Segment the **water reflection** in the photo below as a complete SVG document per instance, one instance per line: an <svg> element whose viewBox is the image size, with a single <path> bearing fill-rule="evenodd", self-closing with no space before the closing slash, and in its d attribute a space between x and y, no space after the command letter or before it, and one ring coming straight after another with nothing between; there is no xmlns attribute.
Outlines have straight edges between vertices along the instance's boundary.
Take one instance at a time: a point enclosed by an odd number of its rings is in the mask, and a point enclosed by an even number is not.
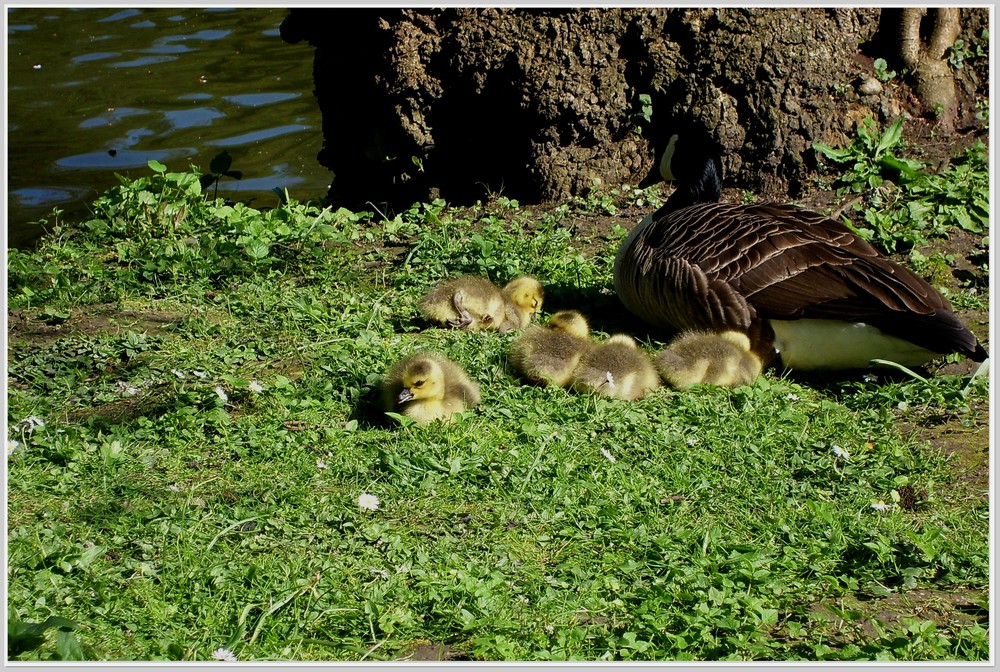
<svg viewBox="0 0 1000 672"><path fill-rule="evenodd" d="M148 174L147 161L156 159L176 171L195 164L207 171L211 158L225 147L233 157L233 169L243 171L243 181L225 180L218 194L253 200L258 207L278 204L274 189L294 188L292 195L299 200L324 197L331 175L315 161L322 142L319 111L312 93L312 49L306 44L290 45L280 41L279 28L287 9L144 9L8 8L8 244L22 244L39 232L30 222L46 216L54 206L85 217L87 201L118 182L114 173Z"/></svg>

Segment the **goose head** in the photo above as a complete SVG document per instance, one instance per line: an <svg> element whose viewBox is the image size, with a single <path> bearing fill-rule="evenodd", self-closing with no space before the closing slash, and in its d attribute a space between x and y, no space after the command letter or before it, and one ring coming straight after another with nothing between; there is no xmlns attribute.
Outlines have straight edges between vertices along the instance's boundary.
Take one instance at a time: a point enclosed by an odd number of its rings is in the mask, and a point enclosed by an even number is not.
<svg viewBox="0 0 1000 672"><path fill-rule="evenodd" d="M585 339L589 338L589 326L583 315L577 311L573 310L561 310L552 315L546 325L547 328L556 331L565 333L578 338Z"/></svg>
<svg viewBox="0 0 1000 672"><path fill-rule="evenodd" d="M544 298L544 287L537 279L527 276L519 276L507 283L502 290L505 297L516 306L518 310L532 319L541 309Z"/></svg>
<svg viewBox="0 0 1000 672"><path fill-rule="evenodd" d="M444 374L440 364L428 358L421 358L413 361L405 369L402 376L402 388L397 397L396 401L401 404L411 401L430 400L441 400L444 396Z"/></svg>
<svg viewBox="0 0 1000 672"><path fill-rule="evenodd" d="M703 127L686 124L675 129L663 140L653 141L654 149L658 160L648 175L640 182L639 187L644 188L662 181L674 182L675 190L662 210L673 210L699 203L720 201L723 177L721 156L722 148Z"/></svg>

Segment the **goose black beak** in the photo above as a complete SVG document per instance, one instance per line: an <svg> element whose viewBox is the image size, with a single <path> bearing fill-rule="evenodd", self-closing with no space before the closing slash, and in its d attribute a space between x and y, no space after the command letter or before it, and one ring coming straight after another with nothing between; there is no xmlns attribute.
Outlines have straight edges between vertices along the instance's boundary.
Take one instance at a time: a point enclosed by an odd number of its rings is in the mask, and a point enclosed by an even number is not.
<svg viewBox="0 0 1000 672"><path fill-rule="evenodd" d="M409 388L403 388L398 395L397 398L398 403L404 403L414 398L414 396Z"/></svg>
<svg viewBox="0 0 1000 672"><path fill-rule="evenodd" d="M663 178L660 172L658 162L652 168L645 178L640 181L638 185L639 189L643 189L663 181Z"/></svg>

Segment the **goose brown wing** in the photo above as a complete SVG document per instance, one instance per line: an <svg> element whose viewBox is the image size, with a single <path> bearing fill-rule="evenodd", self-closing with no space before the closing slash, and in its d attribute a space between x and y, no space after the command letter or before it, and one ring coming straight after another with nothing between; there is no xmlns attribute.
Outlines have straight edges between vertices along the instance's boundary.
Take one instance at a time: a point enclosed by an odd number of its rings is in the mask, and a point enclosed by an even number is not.
<svg viewBox="0 0 1000 672"><path fill-rule="evenodd" d="M750 206L710 203L671 212L650 226L636 246L650 257L644 266L658 270L638 284L646 286L642 291L661 289L665 305L657 309L681 328L746 328L747 320L815 318L864 322L936 352L958 351L980 360L986 353L953 313L947 301L924 280L880 255L871 245L836 222L817 213L782 204L766 203ZM693 324L678 323L677 313L691 313ZM642 296L643 306L656 305L651 296Z"/></svg>
<svg viewBox="0 0 1000 672"><path fill-rule="evenodd" d="M720 329L727 326L734 329L748 330L755 316L753 309L747 302L729 283L709 275L697 264L677 256L669 256L656 248L637 245L629 282L623 283L621 299L629 306L641 306L641 317L651 324L683 330Z"/></svg>
<svg viewBox="0 0 1000 672"><path fill-rule="evenodd" d="M740 260L731 253L726 259L718 258L715 272L746 299L761 318L770 319L816 318L863 322L936 352L959 351L971 357L981 359L985 352L955 315L946 299L922 278L879 254L871 245L839 224L817 213L777 204L761 204L755 206L726 208L724 216L730 219L729 226L743 233L738 238L746 252Z"/></svg>

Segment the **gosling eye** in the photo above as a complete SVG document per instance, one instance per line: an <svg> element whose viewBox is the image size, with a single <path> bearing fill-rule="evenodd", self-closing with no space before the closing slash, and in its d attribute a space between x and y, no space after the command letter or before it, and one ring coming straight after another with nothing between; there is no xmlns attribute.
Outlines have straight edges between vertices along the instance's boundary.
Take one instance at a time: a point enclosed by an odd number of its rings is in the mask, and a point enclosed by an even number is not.
<svg viewBox="0 0 1000 672"><path fill-rule="evenodd" d="M411 387L422 388L425 382L424 380L423 380L418 380L413 383Z"/></svg>
<svg viewBox="0 0 1000 672"><path fill-rule="evenodd" d="M490 315L485 315L481 320L483 324L489 324L493 321L493 317Z"/></svg>

